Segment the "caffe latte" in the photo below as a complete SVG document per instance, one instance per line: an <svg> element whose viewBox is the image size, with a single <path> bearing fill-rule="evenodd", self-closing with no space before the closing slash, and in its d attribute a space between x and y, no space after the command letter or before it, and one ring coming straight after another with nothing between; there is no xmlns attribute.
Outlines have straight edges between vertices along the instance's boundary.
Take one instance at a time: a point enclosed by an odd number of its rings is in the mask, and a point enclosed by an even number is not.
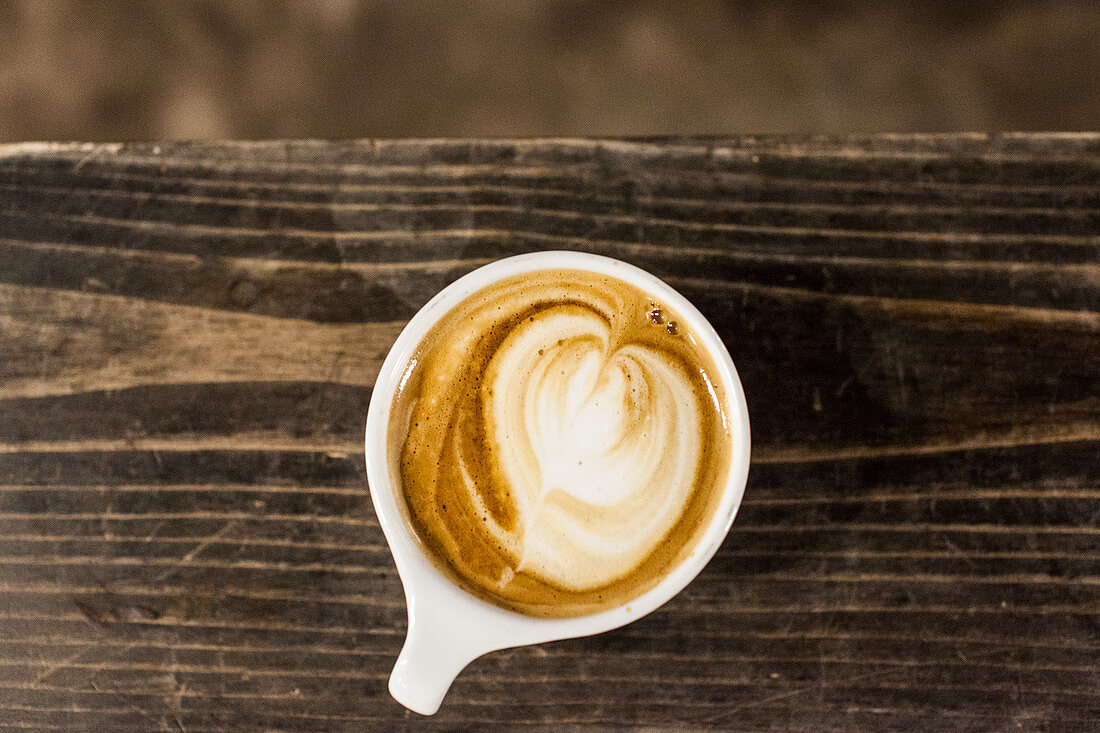
<svg viewBox="0 0 1100 733"><path fill-rule="evenodd" d="M583 615L621 605L650 589L692 552L718 506L730 470L731 446L727 397L713 361L689 326L664 304L636 286L610 276L579 270L542 270L498 281L466 298L432 326L403 370L389 423L388 447L407 510L406 518L438 567L462 586L485 600L528 615L558 617Z"/></svg>

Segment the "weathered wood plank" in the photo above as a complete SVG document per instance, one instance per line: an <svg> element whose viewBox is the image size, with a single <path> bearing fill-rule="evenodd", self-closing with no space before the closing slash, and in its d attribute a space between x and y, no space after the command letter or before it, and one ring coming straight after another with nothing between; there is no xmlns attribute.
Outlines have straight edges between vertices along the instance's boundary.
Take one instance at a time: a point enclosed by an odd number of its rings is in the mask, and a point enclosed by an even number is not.
<svg viewBox="0 0 1100 733"><path fill-rule="evenodd" d="M0 309L15 315L0 324L5 341L19 347L3 364L3 397L33 397L131 387L139 385L247 381L329 381L359 385L371 385L382 359L403 324L331 325L296 319L275 319L167 305L141 299L47 288L0 285Z"/></svg>
<svg viewBox="0 0 1100 733"><path fill-rule="evenodd" d="M815 294L799 289L670 277L715 323L737 359L743 379L758 386L750 406L759 460L790 460L800 456L859 455L859 448L901 452L1097 438L1100 317L1095 313L954 304L914 300ZM46 288L0 285L0 305L16 314L0 325L9 342L22 345L3 365L6 398L37 397L134 386L210 382L308 380L369 386L402 323L360 324L318 324L303 320L206 311L136 299ZM240 432L253 418L234 412L226 417ZM1018 368L1011 353L1029 353L1027 370ZM350 445L360 442L356 431L340 437ZM967 413L954 408L965 399ZM220 403L208 408L218 415Z"/></svg>
<svg viewBox="0 0 1100 733"><path fill-rule="evenodd" d="M650 141L417 141L11 146L0 148L0 721L17 729L379 729L497 725L558 728L589 725L766 729L1086 729L1100 720L1100 155L1095 134ZM667 279L702 309L731 349L746 387L754 429L754 464L742 514L712 563L685 592L643 621L605 635L488 655L463 673L436 719L413 721L384 691L405 627L403 596L367 494L361 451L362 422L379 362L404 322L443 285L490 259L547 247L593 251L632 261Z"/></svg>

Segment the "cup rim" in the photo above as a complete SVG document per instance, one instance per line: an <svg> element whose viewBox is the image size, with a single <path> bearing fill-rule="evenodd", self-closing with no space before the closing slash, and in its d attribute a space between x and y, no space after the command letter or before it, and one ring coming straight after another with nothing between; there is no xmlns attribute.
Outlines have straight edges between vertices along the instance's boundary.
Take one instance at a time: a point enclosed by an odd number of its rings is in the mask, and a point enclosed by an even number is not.
<svg viewBox="0 0 1100 733"><path fill-rule="evenodd" d="M458 603L500 621L511 630L524 626L533 638L508 640L495 648L598 633L626 625L656 610L684 589L703 569L724 541L740 506L747 481L751 444L747 405L743 388L729 351L708 320L685 297L655 275L620 260L584 252L550 250L507 257L478 268L447 285L412 317L391 347L376 378L369 405L365 433L366 474L375 511L403 583L411 617L421 581L433 580L448 602ZM562 617L539 617L513 611L484 600L458 585L427 557L428 550L405 519L399 503L405 501L391 476L387 435L395 393L406 366L430 328L468 296L496 282L512 276L542 270L580 270L612 276L641 288L671 308L694 332L714 362L727 397L727 413L732 441L730 467L720 502L701 537L687 555L649 590L612 608L580 616Z"/></svg>

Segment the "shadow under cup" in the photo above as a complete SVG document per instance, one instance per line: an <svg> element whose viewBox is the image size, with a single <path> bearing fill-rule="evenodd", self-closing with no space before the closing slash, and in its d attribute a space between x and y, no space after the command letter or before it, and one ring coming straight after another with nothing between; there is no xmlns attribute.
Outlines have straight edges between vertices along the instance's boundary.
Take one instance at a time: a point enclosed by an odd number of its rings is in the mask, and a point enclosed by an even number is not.
<svg viewBox="0 0 1100 733"><path fill-rule="evenodd" d="M372 499L403 583L409 611L409 634L391 679L390 690L399 701L417 712L434 713L454 676L473 659L495 649L599 633L629 623L657 608L687 585L711 558L728 531L743 495L749 460L749 424L743 390L728 351L706 319L682 296L653 275L618 260L577 252L541 252L501 260L474 271L443 290L415 315L397 340L383 364L372 395L366 430L366 464ZM692 334L700 351L707 356L724 399L729 444L728 467L722 488L710 492L715 498L684 551L665 564L648 587L588 613L563 617L542 617L491 604L434 556L432 548L413 528L402 486L399 451L393 450L389 432L395 399L411 372L408 366L435 325L476 293L515 276L534 276L545 270L579 270L626 283L676 314L684 331Z"/></svg>

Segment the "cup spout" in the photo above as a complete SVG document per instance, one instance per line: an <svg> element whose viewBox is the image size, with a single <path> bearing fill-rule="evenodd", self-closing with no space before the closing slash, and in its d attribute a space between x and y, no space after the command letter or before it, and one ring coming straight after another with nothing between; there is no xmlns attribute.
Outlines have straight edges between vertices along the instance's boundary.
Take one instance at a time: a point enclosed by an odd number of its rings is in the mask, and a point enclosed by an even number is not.
<svg viewBox="0 0 1100 733"><path fill-rule="evenodd" d="M410 608L409 628L406 640L389 679L389 691L395 700L411 710L424 715L432 715L437 711L455 678L474 659L492 650L492 646L460 626L440 608Z"/></svg>

